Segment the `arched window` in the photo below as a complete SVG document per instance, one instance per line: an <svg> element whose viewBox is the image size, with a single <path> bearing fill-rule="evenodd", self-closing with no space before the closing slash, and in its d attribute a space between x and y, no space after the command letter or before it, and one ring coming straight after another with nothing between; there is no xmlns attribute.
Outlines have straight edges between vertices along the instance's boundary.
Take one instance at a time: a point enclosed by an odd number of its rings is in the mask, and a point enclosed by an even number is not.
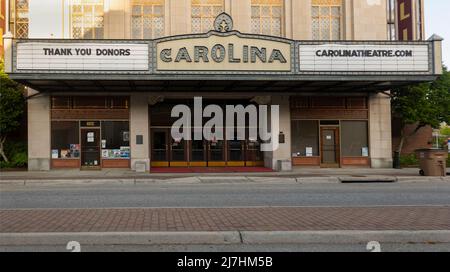
<svg viewBox="0 0 450 272"><path fill-rule="evenodd" d="M224 0L192 0L191 5L191 25L193 33L204 33L209 31L213 29L213 24L215 19L220 13L224 12Z"/></svg>
<svg viewBox="0 0 450 272"><path fill-rule="evenodd" d="M259 34L277 36L281 36L283 32L283 0L251 0L251 32L254 34Z"/></svg>
<svg viewBox="0 0 450 272"><path fill-rule="evenodd" d="M164 8L165 0L132 0L132 6L131 10L132 15L131 22L131 35L132 39L151 39L158 38L164 36L165 23L164 20Z"/></svg>
<svg viewBox="0 0 450 272"><path fill-rule="evenodd" d="M71 0L70 13L71 11L71 34L72 38L79 39L104 39L104 0Z"/></svg>
<svg viewBox="0 0 450 272"><path fill-rule="evenodd" d="M312 0L312 38L315 40L337 40L341 39L341 29L342 7L342 0Z"/></svg>

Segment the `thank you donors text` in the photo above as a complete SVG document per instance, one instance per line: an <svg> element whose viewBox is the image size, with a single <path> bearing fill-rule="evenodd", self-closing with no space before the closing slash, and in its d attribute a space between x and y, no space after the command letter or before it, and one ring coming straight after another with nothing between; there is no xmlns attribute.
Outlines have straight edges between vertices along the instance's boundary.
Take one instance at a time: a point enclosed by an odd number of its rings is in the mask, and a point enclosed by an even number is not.
<svg viewBox="0 0 450 272"><path fill-rule="evenodd" d="M49 56L70 56L74 55L81 56L89 56L93 55L100 56L130 56L132 50L128 48L112 49L102 49L96 48L98 49L84 48L43 48L44 55Z"/></svg>

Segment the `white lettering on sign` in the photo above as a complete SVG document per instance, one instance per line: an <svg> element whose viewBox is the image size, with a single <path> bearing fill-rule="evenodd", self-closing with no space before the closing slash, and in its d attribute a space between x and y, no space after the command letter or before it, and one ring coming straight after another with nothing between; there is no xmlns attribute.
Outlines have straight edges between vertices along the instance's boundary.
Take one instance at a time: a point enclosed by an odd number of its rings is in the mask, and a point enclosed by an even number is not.
<svg viewBox="0 0 450 272"><path fill-rule="evenodd" d="M354 45L332 44L324 44L320 45L300 45L299 50L300 72L306 71L319 72L323 71L332 72L425 72L429 71L429 54L427 45Z"/></svg>
<svg viewBox="0 0 450 272"><path fill-rule="evenodd" d="M29 42L25 43L18 43L17 48L17 70L47 70L90 71L149 71L148 44L130 43L119 43L115 44L95 43L91 44L73 43L54 43Z"/></svg>

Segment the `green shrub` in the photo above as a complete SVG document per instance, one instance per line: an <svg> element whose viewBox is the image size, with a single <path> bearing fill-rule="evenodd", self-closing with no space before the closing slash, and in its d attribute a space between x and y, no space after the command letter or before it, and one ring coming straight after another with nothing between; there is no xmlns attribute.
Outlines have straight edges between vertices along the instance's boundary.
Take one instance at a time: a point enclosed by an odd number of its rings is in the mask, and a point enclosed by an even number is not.
<svg viewBox="0 0 450 272"><path fill-rule="evenodd" d="M27 165L28 160L27 155L27 147L26 143L20 142L7 142L5 145L5 153L9 160L9 162L1 161L0 162L0 168L19 168L26 167Z"/></svg>
<svg viewBox="0 0 450 272"><path fill-rule="evenodd" d="M418 166L419 164L419 163L418 159L417 159L415 154L411 154L407 155L401 155L400 158L400 163L402 167L407 167Z"/></svg>

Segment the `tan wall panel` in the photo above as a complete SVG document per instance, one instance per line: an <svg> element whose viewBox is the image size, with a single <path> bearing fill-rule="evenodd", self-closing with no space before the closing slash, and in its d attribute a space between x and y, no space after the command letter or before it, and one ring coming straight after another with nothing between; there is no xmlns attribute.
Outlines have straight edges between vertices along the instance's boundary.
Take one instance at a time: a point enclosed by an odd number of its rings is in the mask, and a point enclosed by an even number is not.
<svg viewBox="0 0 450 272"><path fill-rule="evenodd" d="M234 29L239 31L243 33L250 33L251 31L251 0L241 0L237 1L233 0L231 2L231 16L233 17Z"/></svg>
<svg viewBox="0 0 450 272"><path fill-rule="evenodd" d="M352 16L354 32L352 38L355 40L387 40L387 22L386 1L380 0L352 0Z"/></svg>
<svg viewBox="0 0 450 272"><path fill-rule="evenodd" d="M51 148L50 139L50 97L44 94L41 94L28 100L28 147L29 169L32 170L50 170L50 152ZM33 90L28 88L28 97L37 93Z"/></svg>

